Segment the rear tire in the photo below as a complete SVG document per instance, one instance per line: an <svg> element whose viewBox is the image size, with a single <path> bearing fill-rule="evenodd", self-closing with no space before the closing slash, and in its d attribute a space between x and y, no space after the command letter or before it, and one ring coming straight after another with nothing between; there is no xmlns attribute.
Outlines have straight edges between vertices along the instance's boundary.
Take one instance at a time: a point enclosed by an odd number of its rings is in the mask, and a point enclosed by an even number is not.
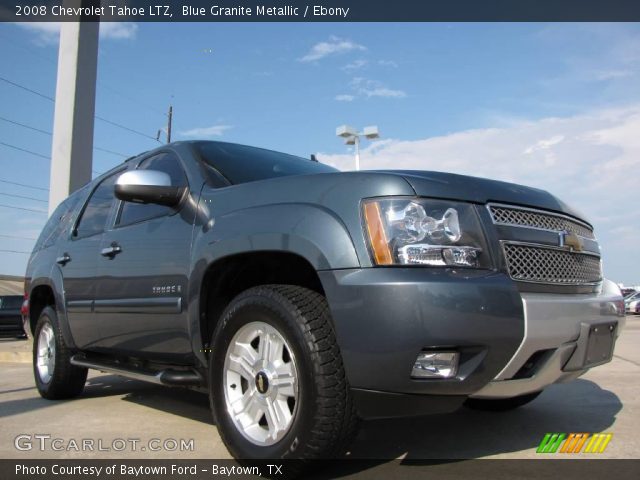
<svg viewBox="0 0 640 480"><path fill-rule="evenodd" d="M500 412L512 410L529 403L536 399L542 392L541 391L510 398L491 399L469 398L465 401L465 406L475 410Z"/></svg>
<svg viewBox="0 0 640 480"><path fill-rule="evenodd" d="M72 353L66 345L60 331L57 315L55 309L47 306L40 315L34 332L33 351L33 367L36 386L41 396L47 399L64 399L76 397L82 392L86 381L88 369L72 365L70 361Z"/></svg>
<svg viewBox="0 0 640 480"><path fill-rule="evenodd" d="M358 423L327 303L323 296L306 288L286 285L266 285L249 289L236 297L229 305L218 324L212 339L213 350L209 362L211 405L220 435L231 454L238 459L274 459L285 458L306 459L340 457L356 434Z"/></svg>

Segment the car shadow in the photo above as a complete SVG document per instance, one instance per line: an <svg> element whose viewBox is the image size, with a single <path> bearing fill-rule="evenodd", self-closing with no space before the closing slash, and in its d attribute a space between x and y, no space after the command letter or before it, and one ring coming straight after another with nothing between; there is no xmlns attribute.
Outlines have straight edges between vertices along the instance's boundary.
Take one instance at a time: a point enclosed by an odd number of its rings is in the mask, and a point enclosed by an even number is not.
<svg viewBox="0 0 640 480"><path fill-rule="evenodd" d="M463 408L453 413L411 418L401 418L365 421L350 451L349 458L383 461L402 458L408 461L435 460L439 461L479 458L536 448L546 432L601 432L611 427L622 406L620 399L612 392L601 388L592 381L579 379L568 384L550 386L533 402L517 409L505 412L484 412ZM83 396L123 395L124 400L165 412L213 425L207 394L187 389L165 387L111 375L103 375L89 379Z"/></svg>
<svg viewBox="0 0 640 480"><path fill-rule="evenodd" d="M612 392L601 388L592 381L579 379L568 384L550 386L533 402L517 409L505 412L485 412L463 408L453 413L411 418L401 418L365 421L351 448L349 457L354 459L389 460L401 457L408 461L421 460L450 460L479 458L536 448L546 432L599 432L607 430L614 423L617 413L623 408L620 399ZM89 379L82 397L122 395L124 400L165 412L213 425L207 394L183 388L170 388L111 375L101 375Z"/></svg>
<svg viewBox="0 0 640 480"><path fill-rule="evenodd" d="M569 384L550 386L533 402L517 409L505 412L485 412L464 408L450 414L436 415L407 419L390 419L365 422L351 452L352 458L381 459L391 459L402 457L407 460L436 459L462 459L480 458L503 453L520 451L537 447L546 432L600 432L608 429L614 423L616 415L623 408L620 400L613 392L602 389L593 381L579 379Z"/></svg>
<svg viewBox="0 0 640 480"><path fill-rule="evenodd" d="M536 448L547 432L602 432L610 428L622 406L620 399L612 392L601 388L595 383L587 380L579 379L568 384L550 386L535 400L529 404L514 410L505 412L485 412L463 408L453 413L412 418L402 418L365 421L347 456L351 461L333 463L308 478L315 480L346 477L357 478L363 475L379 478L410 478L415 474L422 476L427 472L422 468ZM455 469L465 476L474 476L474 464L465 463ZM437 469L445 477L454 471Z"/></svg>
<svg viewBox="0 0 640 480"><path fill-rule="evenodd" d="M172 387L167 387L150 383L126 378L115 375L100 375L88 379L82 397L97 397L111 395L123 395L123 400L204 423L213 424L208 398L206 394L186 388Z"/></svg>
<svg viewBox="0 0 640 480"><path fill-rule="evenodd" d="M536 448L546 432L602 432L611 427L622 406L620 399L612 392L601 388L592 381L579 379L568 384L550 386L533 402L518 409L501 413L476 411L464 408L452 413L413 418L401 418L365 421L352 446L348 458L369 460L380 463L399 458L409 461L441 461L479 458ZM83 393L77 400L117 395L126 401L207 424L213 425L207 394L183 388L171 388L113 375L90 375ZM57 402L34 397L25 399L0 402L0 418L57 404Z"/></svg>

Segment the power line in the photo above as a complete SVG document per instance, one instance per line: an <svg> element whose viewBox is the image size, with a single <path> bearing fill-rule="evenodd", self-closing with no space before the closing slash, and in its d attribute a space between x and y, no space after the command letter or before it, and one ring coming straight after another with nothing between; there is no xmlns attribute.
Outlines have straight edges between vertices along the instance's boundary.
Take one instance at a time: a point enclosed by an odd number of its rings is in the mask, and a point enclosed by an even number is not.
<svg viewBox="0 0 640 480"><path fill-rule="evenodd" d="M0 249L0 252L9 253L26 254L30 254L33 252L22 251L10 250Z"/></svg>
<svg viewBox="0 0 640 480"><path fill-rule="evenodd" d="M139 135L152 140L156 142L156 138L139 131L104 118L95 114L94 116L96 119L114 126ZM17 83L0 76L0 80L21 89L41 97L55 103L55 99Z"/></svg>
<svg viewBox="0 0 640 480"><path fill-rule="evenodd" d="M44 203L48 203L48 201L32 197L19 195L15 194L11 194L0 192L0 195L30 200L36 201Z"/></svg>
<svg viewBox="0 0 640 480"><path fill-rule="evenodd" d="M0 182L13 185L29 188L48 192L50 190L47 188L34 186L6 180L0 178Z"/></svg>
<svg viewBox="0 0 640 480"><path fill-rule="evenodd" d="M42 210L32 209L27 208L19 207L8 205L0 204L0 208L1 207L12 209L16 209L20 210L33 212L47 214L47 212Z"/></svg>
<svg viewBox="0 0 640 480"><path fill-rule="evenodd" d="M118 95L149 110L161 115L166 116L166 113L155 107L153 107L137 99L133 96L118 91L114 89L102 82L96 81L97 85L105 89L110 91L114 94Z"/></svg>
<svg viewBox="0 0 640 480"><path fill-rule="evenodd" d="M5 143L0 141L0 145L1 145L33 155L42 158L49 160L50 160L50 157L40 154L36 152L13 145Z"/></svg>
<svg viewBox="0 0 640 480"><path fill-rule="evenodd" d="M146 134L130 128L119 124L115 122L111 121L97 115L95 115L95 118L102 121L106 123L120 128L131 132L155 141L156 141L156 138L148 135Z"/></svg>
<svg viewBox="0 0 640 480"><path fill-rule="evenodd" d="M0 116L0 120L19 126L28 129L44 134L51 136L52 134L51 132L39 129L39 128L34 127L18 122L5 118Z"/></svg>
<svg viewBox="0 0 640 480"><path fill-rule="evenodd" d="M0 80L5 82L16 87L31 93L41 97L50 101L55 102L54 98L48 96L36 91L24 86L7 79L3 77L0 77Z"/></svg>
<svg viewBox="0 0 640 480"><path fill-rule="evenodd" d="M22 127L28 129L47 135L52 136L52 132L47 131L9 119L0 116L0 120ZM121 153L99 147L94 146L93 149L125 158L129 158L131 155L126 155Z"/></svg>
<svg viewBox="0 0 640 480"><path fill-rule="evenodd" d="M132 155L127 155L110 150L99 147L93 147L93 149L99 151L122 157L123 158L130 158L131 156Z"/></svg>
<svg viewBox="0 0 640 480"><path fill-rule="evenodd" d="M98 80L97 85L114 94L122 97L145 108L158 114L166 116L166 113L159 109L146 103L141 101L132 95L121 92ZM32 49L25 46L17 44L14 40L0 33L0 37L3 38L15 48L25 51L33 56L43 59L52 64L57 65L57 59L41 54Z"/></svg>
<svg viewBox="0 0 640 480"><path fill-rule="evenodd" d="M35 241L36 239L31 237L27 237L21 236L12 235L0 234L0 237L10 238L17 239L31 240Z"/></svg>

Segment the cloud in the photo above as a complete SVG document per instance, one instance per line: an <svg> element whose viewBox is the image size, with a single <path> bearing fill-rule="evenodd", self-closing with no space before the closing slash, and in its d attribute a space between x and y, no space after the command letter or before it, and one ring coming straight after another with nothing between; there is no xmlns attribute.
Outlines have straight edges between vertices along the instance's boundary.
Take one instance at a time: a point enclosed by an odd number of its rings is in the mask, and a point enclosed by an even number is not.
<svg viewBox="0 0 640 480"><path fill-rule="evenodd" d="M310 62L317 61L330 55L341 54L353 51L363 51L367 48L350 40L342 39L332 35L327 42L320 42L316 44L310 49L308 53L298 60L302 62Z"/></svg>
<svg viewBox="0 0 640 480"><path fill-rule="evenodd" d="M346 94L340 94L335 97L336 102L337 101L350 102L354 100L356 98L352 95Z"/></svg>
<svg viewBox="0 0 640 480"><path fill-rule="evenodd" d="M396 90L383 87L378 87L371 89L362 89L361 92L368 97L375 97L398 98L406 98L406 93L401 90Z"/></svg>
<svg viewBox="0 0 640 480"><path fill-rule="evenodd" d="M180 132L180 135L186 137L194 137L205 138L218 137L223 135L225 131L226 131L234 127L227 125L215 125L208 127L200 127Z"/></svg>
<svg viewBox="0 0 640 480"><path fill-rule="evenodd" d="M554 135L553 137L546 139L538 140L535 144L528 147L524 150L524 154L531 154L537 151L547 150L563 141L565 137L562 135Z"/></svg>
<svg viewBox="0 0 640 480"><path fill-rule="evenodd" d="M22 22L14 24L24 29L31 32L35 35L34 42L38 45L43 46L57 44L59 40L61 22ZM100 32L99 34L101 39L114 39L118 40L127 39L135 39L138 28L137 24L130 22L101 22L99 28Z"/></svg>
<svg viewBox="0 0 640 480"><path fill-rule="evenodd" d="M389 67L396 68L398 67L398 63L394 61L388 60L379 60L377 63L379 64L377 65Z"/></svg>
<svg viewBox="0 0 640 480"><path fill-rule="evenodd" d="M132 39L136 37L138 28L137 24L130 22L102 22L100 25L100 37L104 39Z"/></svg>
<svg viewBox="0 0 640 480"><path fill-rule="evenodd" d="M569 25L550 24L537 32L534 37L546 48L553 48L562 59L561 63L554 69L555 73L541 80L541 84L560 92L564 89L572 93L578 83L607 83L616 88L622 99L629 98L627 92L636 90L635 85L640 74L640 32L635 28L621 24L593 23L579 23ZM628 87L623 89L618 87Z"/></svg>
<svg viewBox="0 0 640 480"><path fill-rule="evenodd" d="M393 98L405 98L407 95L405 91L387 88L381 82L361 77L356 77L351 80L350 85L353 90L360 96L368 98L374 97Z"/></svg>
<svg viewBox="0 0 640 480"><path fill-rule="evenodd" d="M342 67L343 70L347 72L358 70L364 67L368 64L367 60L361 59L352 62Z"/></svg>
<svg viewBox="0 0 640 480"><path fill-rule="evenodd" d="M640 279L640 258L630 257L628 251L640 237L640 211L635 207L640 201L636 171L640 171L640 104L624 108L606 109L563 118L545 118L540 120L523 122L500 128L475 129L412 141L389 139L378 141L361 150L361 166L367 169L409 169L447 171L519 183L547 190L572 204L594 224L603 250L605 273L615 281L636 282ZM318 159L342 169L353 169L353 158L351 154L336 155L318 153Z"/></svg>
<svg viewBox="0 0 640 480"><path fill-rule="evenodd" d="M627 70L607 70L603 71L599 71L595 72L593 76L595 80L600 81L605 81L623 78L629 77L634 75L633 71Z"/></svg>

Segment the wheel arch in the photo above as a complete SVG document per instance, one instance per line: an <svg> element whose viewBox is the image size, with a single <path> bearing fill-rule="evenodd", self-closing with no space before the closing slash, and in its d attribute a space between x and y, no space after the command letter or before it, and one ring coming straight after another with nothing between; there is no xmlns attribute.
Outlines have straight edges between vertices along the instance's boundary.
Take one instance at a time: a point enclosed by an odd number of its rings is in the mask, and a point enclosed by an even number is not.
<svg viewBox="0 0 640 480"><path fill-rule="evenodd" d="M48 277L40 277L32 281L30 285L29 298L29 326L33 335L39 317L44 308L51 305L56 311L60 330L67 346L73 349L77 348L72 335L67 319L62 275L58 268L53 267Z"/></svg>
<svg viewBox="0 0 640 480"><path fill-rule="evenodd" d="M47 283L42 283L32 288L29 297L29 326L32 334L34 334L36 325L42 311L48 306L56 307L56 302L52 286Z"/></svg>
<svg viewBox="0 0 640 480"><path fill-rule="evenodd" d="M233 254L211 262L203 273L196 308L199 313L197 325L193 325L194 339L194 350L201 361L206 362L210 339L220 317L232 299L245 290L259 285L270 284L295 285L310 289L324 296L325 292L317 272L309 260L295 253L284 251L265 250Z"/></svg>

